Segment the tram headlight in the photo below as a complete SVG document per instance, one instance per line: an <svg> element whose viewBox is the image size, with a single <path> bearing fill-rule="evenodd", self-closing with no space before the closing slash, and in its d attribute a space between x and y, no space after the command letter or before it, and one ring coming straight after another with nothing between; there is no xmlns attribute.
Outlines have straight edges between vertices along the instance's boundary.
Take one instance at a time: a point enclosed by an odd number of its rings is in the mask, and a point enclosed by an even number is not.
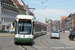
<svg viewBox="0 0 75 50"><path fill-rule="evenodd" d="M19 38L19 35L15 35L15 37Z"/></svg>

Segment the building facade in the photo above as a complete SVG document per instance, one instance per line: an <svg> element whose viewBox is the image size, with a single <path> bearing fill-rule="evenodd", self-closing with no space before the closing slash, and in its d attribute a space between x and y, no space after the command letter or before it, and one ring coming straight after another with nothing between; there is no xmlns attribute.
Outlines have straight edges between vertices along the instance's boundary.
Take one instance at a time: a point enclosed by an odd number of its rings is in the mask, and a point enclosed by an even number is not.
<svg viewBox="0 0 75 50"><path fill-rule="evenodd" d="M28 12L29 8L28 10L28 5L24 5L26 4L21 0L19 0L19 4L22 5L24 10L25 10L25 14L28 15L29 13Z"/></svg>
<svg viewBox="0 0 75 50"><path fill-rule="evenodd" d="M19 0L13 0L14 2L17 6L19 13L20 14L30 15L34 16L34 12L33 14L29 9L28 5L24 5L26 4L21 0L17 1Z"/></svg>
<svg viewBox="0 0 75 50"><path fill-rule="evenodd" d="M75 13L72 13L66 18L65 23L66 21L66 30L71 30L75 28Z"/></svg>
<svg viewBox="0 0 75 50"><path fill-rule="evenodd" d="M47 17L46 19L47 31L50 32L51 30L51 24L52 20L50 19L47 20Z"/></svg>
<svg viewBox="0 0 75 50"><path fill-rule="evenodd" d="M64 30L70 31L68 30L72 29L72 14L70 14L65 20L66 25L66 29Z"/></svg>
<svg viewBox="0 0 75 50"><path fill-rule="evenodd" d="M75 28L75 13L73 13L71 18L72 22L72 28Z"/></svg>
<svg viewBox="0 0 75 50"><path fill-rule="evenodd" d="M9 0L1 0L1 4L2 10L1 9L2 13L2 30L6 30L9 29L9 24L12 24L10 23L15 21L16 14L17 16L18 14L18 10L14 4L13 5L13 1Z"/></svg>
<svg viewBox="0 0 75 50"><path fill-rule="evenodd" d="M13 0L13 1L17 7L18 9L19 14L26 14L26 11L25 11L23 6L25 6L21 3L23 2L19 0L20 1L16 0Z"/></svg>
<svg viewBox="0 0 75 50"><path fill-rule="evenodd" d="M66 25L65 20L68 16L61 16L61 26L60 26L62 30L65 30L66 29Z"/></svg>
<svg viewBox="0 0 75 50"><path fill-rule="evenodd" d="M2 15L1 8L2 10L1 4L1 0L0 1L0 30L2 30Z"/></svg>
<svg viewBox="0 0 75 50"><path fill-rule="evenodd" d="M60 21L56 20L52 22L51 25L51 30L60 30Z"/></svg>
<svg viewBox="0 0 75 50"><path fill-rule="evenodd" d="M31 15L34 16L34 14L28 9L28 5L24 5L26 4L21 0L17 1L19 0L0 0L0 30L6 31L11 28L10 27L9 25L13 22L15 21L15 17L19 14Z"/></svg>

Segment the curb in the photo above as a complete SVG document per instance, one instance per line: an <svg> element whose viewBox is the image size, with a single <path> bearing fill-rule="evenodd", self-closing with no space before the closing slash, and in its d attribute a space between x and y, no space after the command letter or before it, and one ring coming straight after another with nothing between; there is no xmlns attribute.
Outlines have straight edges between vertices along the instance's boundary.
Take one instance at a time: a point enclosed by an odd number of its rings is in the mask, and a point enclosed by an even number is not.
<svg viewBox="0 0 75 50"><path fill-rule="evenodd" d="M14 34L9 34L5 33L7 34L3 33L3 35L1 32L0 37L5 37L14 36Z"/></svg>

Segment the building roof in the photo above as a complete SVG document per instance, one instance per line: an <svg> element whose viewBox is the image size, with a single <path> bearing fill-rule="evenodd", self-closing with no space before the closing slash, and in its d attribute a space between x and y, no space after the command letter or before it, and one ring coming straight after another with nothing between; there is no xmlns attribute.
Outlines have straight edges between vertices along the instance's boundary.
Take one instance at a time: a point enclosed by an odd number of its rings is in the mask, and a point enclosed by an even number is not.
<svg viewBox="0 0 75 50"><path fill-rule="evenodd" d="M62 21L66 19L68 16L61 16L61 19Z"/></svg>
<svg viewBox="0 0 75 50"><path fill-rule="evenodd" d="M56 20L52 22L52 25L57 25L61 22L57 20Z"/></svg>
<svg viewBox="0 0 75 50"><path fill-rule="evenodd" d="M2 8L10 9L10 10L18 12L18 10L14 4L13 5L13 1L9 1L9 0L8 1L4 0L1 0L1 4Z"/></svg>
<svg viewBox="0 0 75 50"><path fill-rule="evenodd" d="M22 10L24 10L23 5L19 4L21 3L17 3L15 4L20 6L17 7Z"/></svg>

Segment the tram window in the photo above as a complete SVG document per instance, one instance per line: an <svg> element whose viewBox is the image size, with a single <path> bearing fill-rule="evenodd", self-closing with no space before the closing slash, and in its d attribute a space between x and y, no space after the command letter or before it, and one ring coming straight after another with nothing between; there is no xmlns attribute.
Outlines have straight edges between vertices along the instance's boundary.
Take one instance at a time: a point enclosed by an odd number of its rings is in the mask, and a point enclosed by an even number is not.
<svg viewBox="0 0 75 50"><path fill-rule="evenodd" d="M19 34L23 34L27 35L31 34L31 23L19 22L18 25L18 30Z"/></svg>
<svg viewBox="0 0 75 50"><path fill-rule="evenodd" d="M19 19L18 28L19 28L18 31L19 29L19 34L31 34L31 20L27 19Z"/></svg>

